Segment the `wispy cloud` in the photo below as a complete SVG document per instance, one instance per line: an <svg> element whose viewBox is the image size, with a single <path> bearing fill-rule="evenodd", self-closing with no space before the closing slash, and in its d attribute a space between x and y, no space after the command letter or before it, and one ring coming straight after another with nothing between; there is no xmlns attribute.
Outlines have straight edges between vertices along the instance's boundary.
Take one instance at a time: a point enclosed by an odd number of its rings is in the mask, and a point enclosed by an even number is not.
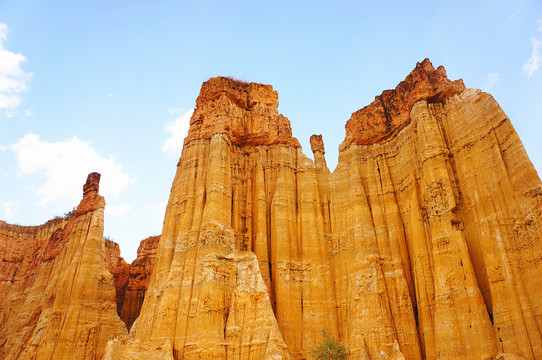
<svg viewBox="0 0 542 360"><path fill-rule="evenodd" d="M122 204L108 204L105 209L105 213L115 217L120 218L126 220L128 219L127 214L131 211L133 207L125 203L120 203Z"/></svg>
<svg viewBox="0 0 542 360"><path fill-rule="evenodd" d="M542 19L538 19L536 20L537 26L537 31L541 31L542 33Z"/></svg>
<svg viewBox="0 0 542 360"><path fill-rule="evenodd" d="M178 115L185 111L184 108L173 108L173 107L168 109L168 112L173 115Z"/></svg>
<svg viewBox="0 0 542 360"><path fill-rule="evenodd" d="M112 99L116 96L112 93L108 93L106 97L109 99Z"/></svg>
<svg viewBox="0 0 542 360"><path fill-rule="evenodd" d="M523 71L529 76L533 75L534 72L538 70L539 67L542 60L540 52L540 49L542 45L542 41L532 37L531 39L532 47L533 47L531 56L526 62L523 67Z"/></svg>
<svg viewBox="0 0 542 360"><path fill-rule="evenodd" d="M165 213L168 202L168 200L166 199L159 202L149 206L148 209L153 213L159 216L159 217L163 217Z"/></svg>
<svg viewBox="0 0 542 360"><path fill-rule="evenodd" d="M489 91L495 88L500 82L500 74L496 73L491 73L488 77L485 87L485 91Z"/></svg>
<svg viewBox="0 0 542 360"><path fill-rule="evenodd" d="M522 0L516 7L513 13L508 16L508 20L510 20L514 18L520 14L525 5L525 0Z"/></svg>
<svg viewBox="0 0 542 360"><path fill-rule="evenodd" d="M162 147L162 151L172 156L178 156L181 154L183 145L184 138L186 137L190 124L190 119L192 115L194 110L192 109L180 116L174 120L166 124L165 131L170 134L164 143L163 143ZM169 112L173 114L170 108Z"/></svg>
<svg viewBox="0 0 542 360"><path fill-rule="evenodd" d="M20 54L9 51L4 48L4 42L7 41L8 26L0 22L0 116L9 117L15 115L15 109L22 103L21 93L28 89L27 83L33 74L23 72L20 66L26 61L26 57Z"/></svg>
<svg viewBox="0 0 542 360"><path fill-rule="evenodd" d="M19 201L7 201L2 204L2 206L4 213L5 219L9 219L13 217L17 212L19 208Z"/></svg>
<svg viewBox="0 0 542 360"><path fill-rule="evenodd" d="M40 204L52 203L63 207L59 209L69 208L81 200L81 188L90 172L96 171L102 174L101 180L100 193L105 196L117 197L135 180L112 156L106 157L101 156L89 143L80 140L76 137L66 141L50 142L40 140L39 135L33 134L27 134L10 148L15 152L18 162L18 176L39 175L45 175L44 182L37 188L36 193L40 198Z"/></svg>
<svg viewBox="0 0 542 360"><path fill-rule="evenodd" d="M30 107L32 108L28 108L24 110L23 115L26 117L30 117L35 116L34 109L34 108Z"/></svg>

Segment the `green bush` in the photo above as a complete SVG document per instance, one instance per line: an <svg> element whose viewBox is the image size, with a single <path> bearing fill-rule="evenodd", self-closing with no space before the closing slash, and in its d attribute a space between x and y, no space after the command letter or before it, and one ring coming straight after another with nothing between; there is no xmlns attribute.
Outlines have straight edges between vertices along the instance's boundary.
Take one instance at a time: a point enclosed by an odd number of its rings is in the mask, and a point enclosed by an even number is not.
<svg viewBox="0 0 542 360"><path fill-rule="evenodd" d="M330 336L326 330L322 330L323 339L314 350L312 348L310 353L313 358L317 360L346 360L349 354L349 351L344 344L343 344L336 339Z"/></svg>

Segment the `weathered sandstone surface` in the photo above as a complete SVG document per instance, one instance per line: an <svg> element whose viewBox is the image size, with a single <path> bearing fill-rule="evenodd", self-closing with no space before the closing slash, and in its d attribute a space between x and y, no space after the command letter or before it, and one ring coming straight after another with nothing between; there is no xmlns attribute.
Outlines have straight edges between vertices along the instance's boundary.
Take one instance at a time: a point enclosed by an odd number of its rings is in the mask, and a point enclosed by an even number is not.
<svg viewBox="0 0 542 360"><path fill-rule="evenodd" d="M130 265L121 257L119 245L107 238L103 239L102 255L105 267L113 276L113 282L116 292L117 313L120 317L120 310L124 301L129 282L130 270Z"/></svg>
<svg viewBox="0 0 542 360"><path fill-rule="evenodd" d="M508 118L489 94L466 88L461 80L449 81L443 66L436 69L425 59L393 90L384 91L373 103L354 113L346 125L346 137L340 147L339 162L333 174L327 169L323 136L314 134L310 140L314 161L304 156L286 118L278 113L278 94L268 85L241 82L221 77L203 83L172 186L161 236L144 239L131 266L125 263L116 244L102 240L103 202L91 177L84 189L85 197L71 219L51 221L39 227L21 227L0 223L0 358L176 359L307 359L324 329L349 347L352 359L486 359L503 357L507 360L542 359L542 184ZM116 312L130 329L129 337Z"/></svg>
<svg viewBox="0 0 542 360"><path fill-rule="evenodd" d="M436 69L426 59L394 90L386 91L368 106L354 113L346 125L347 135L340 149L339 164L332 174L326 166L322 136L310 138L315 161L306 158L292 134L287 119L278 113L278 97L270 86L216 77L203 84L173 184L155 266L139 318L134 323L128 341L109 342L109 358L240 359L286 358L304 359L320 339L324 328L349 346L352 359L486 359L504 353L506 358L542 359L542 303L541 182L508 119L490 94L465 88L461 80L449 81L443 67Z"/></svg>
<svg viewBox="0 0 542 360"><path fill-rule="evenodd" d="M126 324L129 330L134 322L139 315L154 266L156 259L156 252L160 236L152 236L142 240L137 252L137 258L130 264L128 274L128 282L126 286L125 294L122 303L118 304L119 315Z"/></svg>
<svg viewBox="0 0 542 360"><path fill-rule="evenodd" d="M39 227L24 227L0 223L0 243L2 262L0 304L0 359L102 359L107 341L126 333L126 327L116 314L115 292L112 275L107 271L102 258L103 234L103 212L105 201L98 193L100 174L94 173L89 176L84 188L84 197L69 219L52 220Z"/></svg>
<svg viewBox="0 0 542 360"><path fill-rule="evenodd" d="M156 252L160 236L151 236L141 241L140 245L137 252L137 257L131 264L127 264L120 254L119 245L111 240L104 238L104 246L103 259L106 267L113 276L116 295L117 313L126 325L129 331L135 320L139 315L143 301L151 276L156 258Z"/></svg>

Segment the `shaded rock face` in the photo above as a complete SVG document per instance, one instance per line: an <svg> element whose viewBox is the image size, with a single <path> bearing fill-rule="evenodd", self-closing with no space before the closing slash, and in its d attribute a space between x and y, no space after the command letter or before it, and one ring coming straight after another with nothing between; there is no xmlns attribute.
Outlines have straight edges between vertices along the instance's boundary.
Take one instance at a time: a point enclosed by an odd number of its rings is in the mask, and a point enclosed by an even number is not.
<svg viewBox="0 0 542 360"><path fill-rule="evenodd" d="M125 299L125 295L128 287L130 274L130 265L121 257L119 245L105 237L103 240L102 253L104 264L108 270L113 276L113 281L116 292L117 313L120 317L121 310Z"/></svg>
<svg viewBox="0 0 542 360"><path fill-rule="evenodd" d="M375 359L486 359L501 353L507 358L541 359L542 297L541 182L508 119L490 95L464 87L462 81L448 81L444 68L435 69L426 59L395 90L385 91L375 102L353 114L346 126L347 134L341 148L337 169L331 174L326 166L322 136L310 138L315 161L306 158L292 134L287 119L277 112L277 94L269 86L216 77L203 84L172 187L155 265L139 318L134 322L129 340L109 342L107 356L111 358L237 359L292 358L305 360L325 329L349 346L352 358Z"/></svg>
<svg viewBox="0 0 542 360"><path fill-rule="evenodd" d="M156 258L156 252L159 242L160 236L151 236L141 241L140 245L137 252L137 257L131 264L127 264L124 259L120 256L120 250L118 244L105 238L103 253L105 266L113 276L116 293L117 313L126 325L129 330L135 320L139 315L141 308L153 269Z"/></svg>
<svg viewBox="0 0 542 360"><path fill-rule="evenodd" d="M129 265L120 255L120 249L118 244L106 238L103 239L103 257L105 266L113 276L116 295L117 313L129 330L135 320L139 315L141 308L154 266L160 236L151 236L141 241L140 245L137 252L137 258Z"/></svg>
<svg viewBox="0 0 542 360"><path fill-rule="evenodd" d="M23 227L0 223L0 243L2 262L0 289L0 359L102 359L107 341L126 333L126 327L116 314L115 293L113 278L106 268L102 259L103 213L105 201L98 193L99 174L92 173L85 184L83 199L70 218L50 221L39 227Z"/></svg>
<svg viewBox="0 0 542 360"><path fill-rule="evenodd" d="M142 241L137 252L137 258L130 264L129 275L129 280L124 300L119 314L121 318L127 325L129 330L133 323L139 315L154 266L156 259L156 252L160 236L152 236Z"/></svg>

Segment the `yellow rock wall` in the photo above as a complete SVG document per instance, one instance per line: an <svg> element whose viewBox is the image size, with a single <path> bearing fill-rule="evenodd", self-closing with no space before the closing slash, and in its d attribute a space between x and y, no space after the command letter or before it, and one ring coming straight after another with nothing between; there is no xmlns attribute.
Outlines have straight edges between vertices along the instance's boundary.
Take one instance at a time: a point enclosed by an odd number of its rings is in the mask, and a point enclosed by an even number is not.
<svg viewBox="0 0 542 360"><path fill-rule="evenodd" d="M0 325L0 358L102 358L106 360L143 359L307 359L324 329L349 347L353 359L488 359L502 356L509 359L542 359L542 184L508 118L489 94L465 88L461 80L449 81L443 67L435 68L425 59L393 90L384 91L372 104L354 113L347 123L345 141L341 144L337 169L328 171L322 135L310 138L314 161L304 156L287 119L278 113L278 94L268 85L245 83L226 78L213 78L203 84L176 172L156 254L142 256L154 260L133 267L139 281L128 287L118 310L128 323L136 318L144 291L142 308L128 335L117 316L112 275L104 269L102 257L103 199L87 183L84 200L69 222L42 228L40 238L52 238L43 261L14 265L20 252L12 242L6 245L0 285L0 317L6 325ZM110 268L117 266L116 248L111 250ZM0 235L16 231L0 222ZM26 294L15 299L15 287ZM20 310L22 319L11 315Z"/></svg>
<svg viewBox="0 0 542 360"><path fill-rule="evenodd" d="M36 257L21 263L32 262L33 266L20 281L15 281L2 300L1 312L2 322L0 326L0 359L102 359L107 341L126 333L126 327L116 314L115 290L112 276L107 270L102 259L103 219L104 199L98 195L99 173L90 175L85 188L85 195L79 206L68 220L59 220L50 222L41 227L35 233L36 237L26 237L32 228L13 227L2 223L2 229L11 228L11 234L2 233L1 244L8 243L30 247L44 243Z"/></svg>
<svg viewBox="0 0 542 360"><path fill-rule="evenodd" d="M395 89L384 94L375 104L353 115L335 172L328 172L321 135L310 139L315 161L306 158L277 108L277 96L269 86L241 83L225 78L212 79L203 84L173 184L155 267L141 313L130 334L131 343L148 344L148 349L162 349L167 339L175 359L210 358L235 359L269 358L258 343L275 349L274 356L305 359L320 339L323 328L349 346L352 358L379 359L485 359L502 354L533 359L541 357L540 318L540 233L541 183L507 117L491 96L448 80L442 67L436 70L425 60ZM216 259L234 257L239 253L255 254L251 276L262 280L267 290L263 304L253 299L250 308L263 323L256 324L254 318L234 319L244 335L230 336L231 316L240 314L236 287L241 286L234 270ZM246 336L257 330L258 338ZM387 120L393 124L386 134Z"/></svg>

